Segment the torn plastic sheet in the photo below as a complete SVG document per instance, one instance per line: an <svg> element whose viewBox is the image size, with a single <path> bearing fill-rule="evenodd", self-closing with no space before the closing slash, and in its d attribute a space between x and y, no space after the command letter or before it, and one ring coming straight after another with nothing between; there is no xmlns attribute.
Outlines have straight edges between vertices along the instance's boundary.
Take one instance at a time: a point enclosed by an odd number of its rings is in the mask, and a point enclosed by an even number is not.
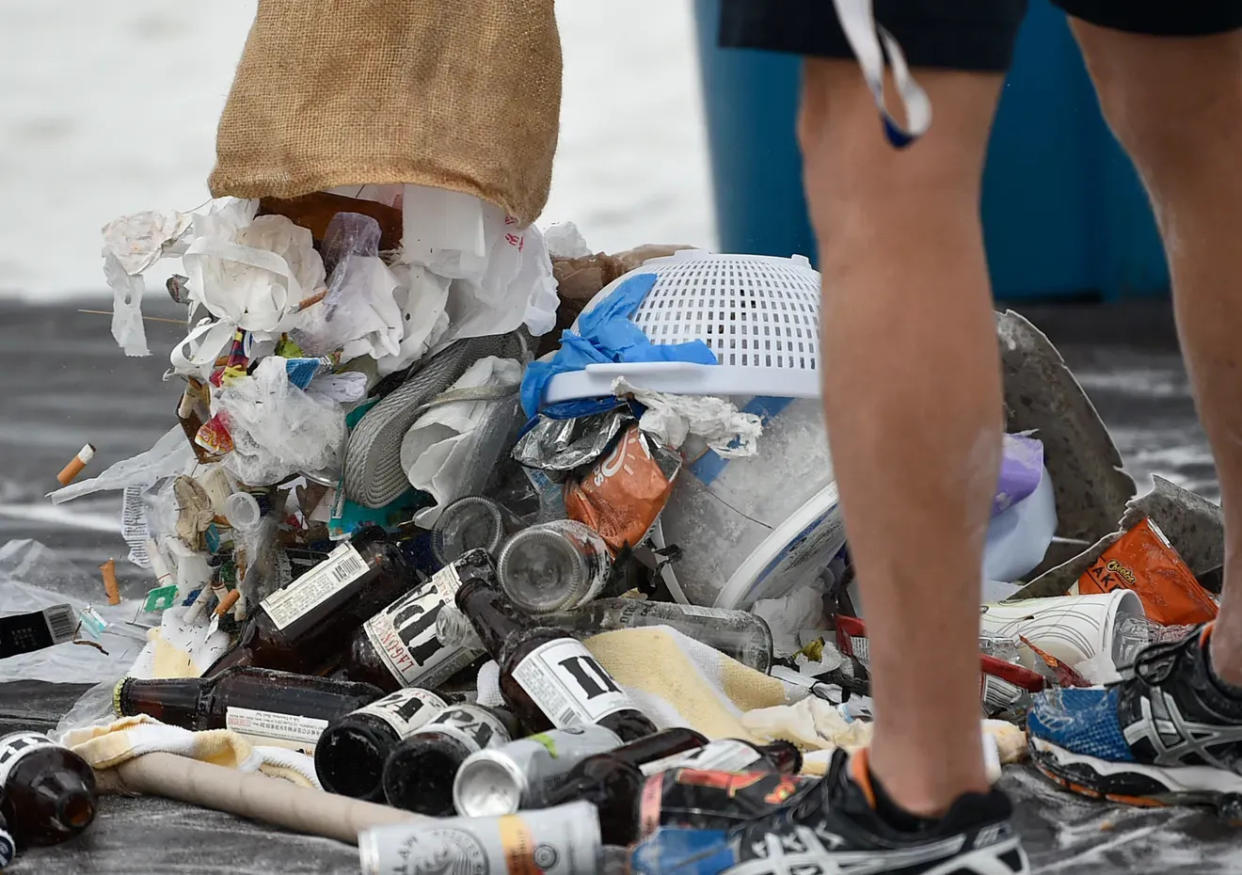
<svg viewBox="0 0 1242 875"><path fill-rule="evenodd" d="M143 277L128 275L115 254L104 250L104 273L106 282L114 294L111 334L127 356L138 357L150 355L141 313L141 302L145 289Z"/></svg>
<svg viewBox="0 0 1242 875"><path fill-rule="evenodd" d="M284 358L275 355L264 358L250 376L231 380L212 395L212 413L225 415L235 448L223 458L224 468L243 482L257 486L272 484L300 471L334 471L338 469L346 434L343 410L333 401L304 392L289 382Z"/></svg>
<svg viewBox="0 0 1242 875"><path fill-rule="evenodd" d="M114 255L126 273L133 275L140 274L161 258L172 253L177 242L191 226L194 214L175 211L144 211L112 220L103 227L104 253Z"/></svg>
<svg viewBox="0 0 1242 875"><path fill-rule="evenodd" d="M103 251L105 280L114 293L112 329L113 337L128 357L149 355L141 313L141 301L146 287L141 274L170 250L189 228L193 217L189 214L172 211L147 211L118 218L105 225L102 230L104 241Z"/></svg>
<svg viewBox="0 0 1242 875"><path fill-rule="evenodd" d="M1056 535L1093 542L1113 530L1128 501L1136 494L1134 480L1123 471L1120 454L1094 407L1056 349L1042 332L1019 314L1009 311L996 314L998 339L1001 348L1008 433L1033 432L1044 444L1044 461L1052 480L1059 523Z"/></svg>
<svg viewBox="0 0 1242 875"><path fill-rule="evenodd" d="M612 383L613 393L618 396L631 396L647 408L639 422L641 430L654 436L663 445L680 449L690 435L698 437L721 458L744 458L754 456L758 450L757 441L763 430L762 419L753 413L740 412L734 404L725 399L707 396L674 395L638 388L621 376Z"/></svg>
<svg viewBox="0 0 1242 875"><path fill-rule="evenodd" d="M184 472L197 462L179 424L169 430L148 451L115 463L96 477L71 484L46 495L56 504L101 491L121 490L131 486L146 487L165 477Z"/></svg>
<svg viewBox="0 0 1242 875"><path fill-rule="evenodd" d="M71 604L76 616L89 605L108 625L93 645L68 642L0 660L0 682L19 680L37 680L63 683L69 680L86 683L114 680L122 676L145 644L145 630L128 625L140 605L136 600L127 600L116 606L108 606L100 580L59 556L55 551L38 541L23 539L11 541L0 547L0 589L4 591L3 612L7 614L40 610L59 604ZM85 640L93 640L83 630L78 637Z"/></svg>

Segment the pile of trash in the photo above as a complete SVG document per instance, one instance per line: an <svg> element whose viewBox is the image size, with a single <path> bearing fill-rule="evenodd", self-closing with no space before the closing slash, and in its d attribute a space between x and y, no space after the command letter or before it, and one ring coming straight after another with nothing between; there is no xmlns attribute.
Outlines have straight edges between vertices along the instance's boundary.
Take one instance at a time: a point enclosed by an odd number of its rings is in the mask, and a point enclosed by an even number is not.
<svg viewBox="0 0 1242 875"><path fill-rule="evenodd" d="M854 580L818 398L818 277L806 260L713 254L681 247L645 247L615 256L591 252L571 225L540 231L469 195L418 186L373 186L285 200L219 199L192 213L142 213L105 227L104 270L115 295L112 334L128 355L148 354L141 309L146 279L173 259L164 288L188 313L166 377L185 386L170 430L149 449L84 481L91 445L61 472L55 503L106 490L123 490L127 561L151 577L140 604L121 603L114 562L105 563L94 602L41 602L35 572L52 561L38 544L0 550L0 574L30 586L28 613L6 619L3 654L34 677L72 640L97 642L50 669L58 677L104 681L63 719L55 741L33 732L0 737L3 812L20 845L59 842L91 823L97 789L156 793L359 844L362 872L423 871L422 863L492 865L498 871L654 871L688 842L728 844L731 827L801 798L837 751L867 746L871 732L865 595ZM1022 722L1033 692L1115 679L1142 646L1214 617L1223 556L1220 509L1164 481L1140 499L1095 411L1046 338L1016 313L998 314L1009 425L982 570L980 711L991 778L1026 752ZM62 777L53 802L27 802L36 774L54 767Z"/></svg>

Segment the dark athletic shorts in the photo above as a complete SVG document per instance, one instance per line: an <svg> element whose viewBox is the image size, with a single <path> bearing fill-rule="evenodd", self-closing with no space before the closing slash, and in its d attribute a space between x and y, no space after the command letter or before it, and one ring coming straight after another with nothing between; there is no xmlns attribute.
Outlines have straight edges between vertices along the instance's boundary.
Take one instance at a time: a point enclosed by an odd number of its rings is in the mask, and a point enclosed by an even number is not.
<svg viewBox="0 0 1242 875"><path fill-rule="evenodd" d="M1009 66L1016 34L1026 10L1027 0L874 0L875 19L897 38L910 65L986 71L1005 71ZM720 45L728 47L749 47L836 58L854 58L838 22L832 0L721 0ZM1242 0L1052 0L1070 15L1101 26L1137 33L1170 36L1206 35L1242 28Z"/></svg>

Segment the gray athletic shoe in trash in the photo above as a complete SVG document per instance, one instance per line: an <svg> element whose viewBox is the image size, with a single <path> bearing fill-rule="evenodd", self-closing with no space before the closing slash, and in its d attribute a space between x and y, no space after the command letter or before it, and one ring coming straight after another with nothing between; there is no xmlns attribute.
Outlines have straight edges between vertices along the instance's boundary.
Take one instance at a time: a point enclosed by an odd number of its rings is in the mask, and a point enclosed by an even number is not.
<svg viewBox="0 0 1242 875"><path fill-rule="evenodd" d="M433 356L410 375L402 385L385 397L362 417L349 436L344 461L344 486L347 499L367 507L378 508L391 502L411 487L400 461L400 449L406 432L431 401L457 381L471 364L487 355L529 361L532 346L521 330L507 334L463 339L454 343Z"/></svg>

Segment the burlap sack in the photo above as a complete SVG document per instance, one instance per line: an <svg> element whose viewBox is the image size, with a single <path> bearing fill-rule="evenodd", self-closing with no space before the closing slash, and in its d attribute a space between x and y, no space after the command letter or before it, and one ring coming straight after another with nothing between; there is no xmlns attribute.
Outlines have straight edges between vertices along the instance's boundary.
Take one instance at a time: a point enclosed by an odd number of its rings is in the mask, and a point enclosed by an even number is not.
<svg viewBox="0 0 1242 875"><path fill-rule="evenodd" d="M219 125L216 166L208 183L214 196L291 197L344 184L416 183L467 192L495 203L525 223L535 220L546 201L557 136L561 83L561 54L552 0L261 0Z"/></svg>

